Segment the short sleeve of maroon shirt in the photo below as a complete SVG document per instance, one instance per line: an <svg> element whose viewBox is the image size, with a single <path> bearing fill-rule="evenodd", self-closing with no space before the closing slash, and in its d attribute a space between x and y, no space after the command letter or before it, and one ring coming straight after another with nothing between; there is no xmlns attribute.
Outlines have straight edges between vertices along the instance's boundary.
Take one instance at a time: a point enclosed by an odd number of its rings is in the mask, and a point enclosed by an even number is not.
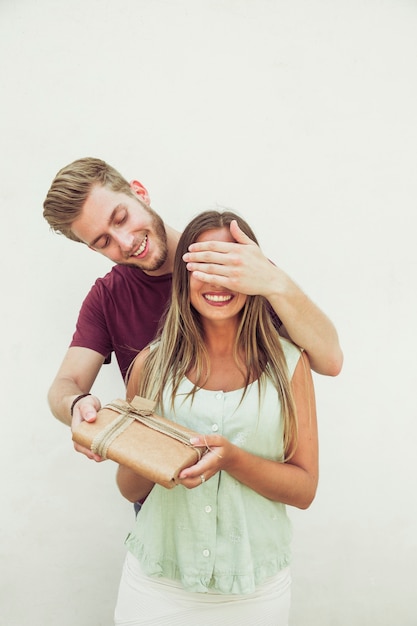
<svg viewBox="0 0 417 626"><path fill-rule="evenodd" d="M95 282L82 305L70 347L83 347L91 349L103 355L108 363L112 352L115 353L121 373L124 379L128 368L136 354L153 339L156 333L160 319L170 298L171 290L171 274L156 277L147 275L137 268L120 265L115 265L110 272Z"/></svg>

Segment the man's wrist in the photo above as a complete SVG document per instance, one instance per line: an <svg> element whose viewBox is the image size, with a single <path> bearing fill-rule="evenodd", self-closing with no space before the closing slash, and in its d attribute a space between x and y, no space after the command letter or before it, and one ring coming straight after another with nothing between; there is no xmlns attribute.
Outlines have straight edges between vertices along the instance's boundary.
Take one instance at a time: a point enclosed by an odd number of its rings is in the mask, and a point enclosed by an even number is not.
<svg viewBox="0 0 417 626"><path fill-rule="evenodd" d="M78 402L79 401L83 398L91 395L91 393L84 393L77 396L76 396L71 405L70 410L70 414L72 418L73 416L73 414L75 406Z"/></svg>

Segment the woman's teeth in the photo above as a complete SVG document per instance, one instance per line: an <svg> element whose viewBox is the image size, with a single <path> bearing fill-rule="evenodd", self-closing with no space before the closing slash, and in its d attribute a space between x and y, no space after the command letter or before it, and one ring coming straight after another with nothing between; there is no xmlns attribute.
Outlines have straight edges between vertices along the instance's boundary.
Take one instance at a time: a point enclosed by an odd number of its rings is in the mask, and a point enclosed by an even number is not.
<svg viewBox="0 0 417 626"><path fill-rule="evenodd" d="M231 300L233 296L230 294L215 295L213 294L205 294L203 297L209 301L216 302L225 302Z"/></svg>

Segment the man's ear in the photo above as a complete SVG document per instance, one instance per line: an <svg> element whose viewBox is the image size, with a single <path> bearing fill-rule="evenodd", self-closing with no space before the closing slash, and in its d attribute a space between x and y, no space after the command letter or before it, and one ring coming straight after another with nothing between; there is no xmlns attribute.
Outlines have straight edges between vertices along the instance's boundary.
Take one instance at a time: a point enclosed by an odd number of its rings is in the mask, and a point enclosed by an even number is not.
<svg viewBox="0 0 417 626"><path fill-rule="evenodd" d="M136 195L140 196L143 201L149 206L150 206L150 198L149 194L147 190L140 182L136 180L132 180L130 183L130 186L132 190Z"/></svg>

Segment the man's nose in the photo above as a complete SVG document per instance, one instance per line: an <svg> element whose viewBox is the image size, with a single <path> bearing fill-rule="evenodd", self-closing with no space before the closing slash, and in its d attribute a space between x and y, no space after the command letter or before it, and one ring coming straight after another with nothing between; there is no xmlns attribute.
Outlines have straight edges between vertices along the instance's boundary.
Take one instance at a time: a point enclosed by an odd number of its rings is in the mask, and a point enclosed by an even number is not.
<svg viewBox="0 0 417 626"><path fill-rule="evenodd" d="M132 249L134 241L134 237L133 234L127 231L117 230L117 232L113 234L114 239L120 248L123 253L130 253Z"/></svg>

